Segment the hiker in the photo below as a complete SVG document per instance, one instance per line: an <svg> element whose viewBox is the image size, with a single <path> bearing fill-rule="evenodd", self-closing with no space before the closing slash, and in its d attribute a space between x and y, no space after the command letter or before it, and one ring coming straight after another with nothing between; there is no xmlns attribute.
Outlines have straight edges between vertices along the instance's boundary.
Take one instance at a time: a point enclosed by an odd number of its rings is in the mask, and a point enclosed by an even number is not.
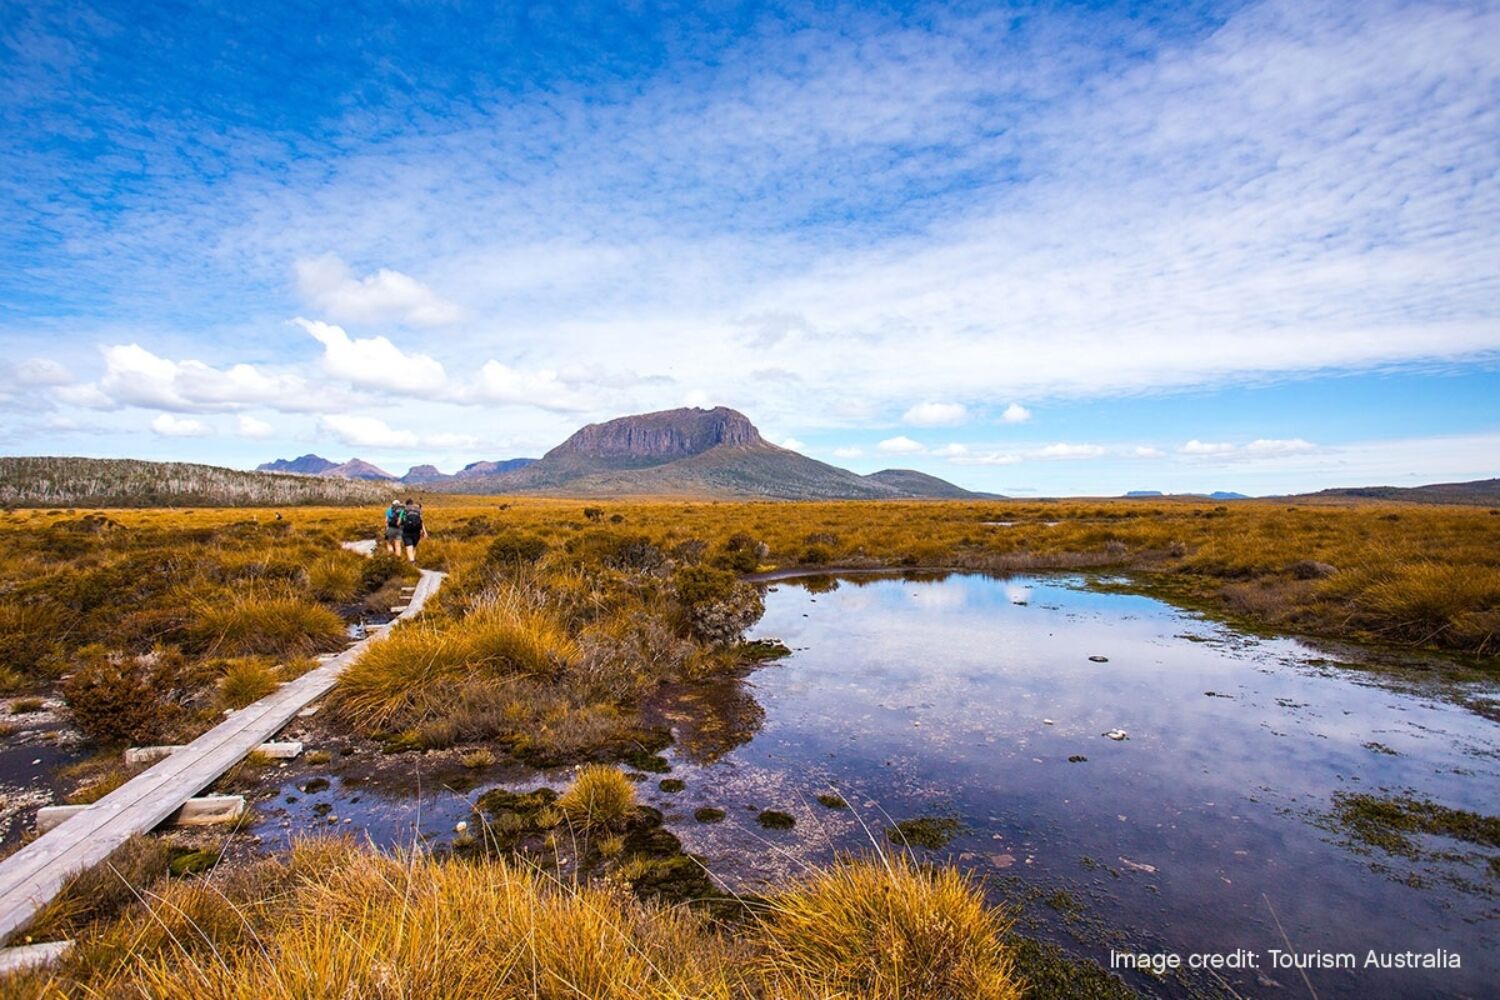
<svg viewBox="0 0 1500 1000"><path fill-rule="evenodd" d="M407 560L415 564L418 544L427 534L423 521L421 505L409 498L405 502L401 522L401 533L406 549Z"/></svg>
<svg viewBox="0 0 1500 1000"><path fill-rule="evenodd" d="M399 498L393 500L385 512L385 522L386 528L384 538L390 554L399 558L402 551L402 521L405 507Z"/></svg>

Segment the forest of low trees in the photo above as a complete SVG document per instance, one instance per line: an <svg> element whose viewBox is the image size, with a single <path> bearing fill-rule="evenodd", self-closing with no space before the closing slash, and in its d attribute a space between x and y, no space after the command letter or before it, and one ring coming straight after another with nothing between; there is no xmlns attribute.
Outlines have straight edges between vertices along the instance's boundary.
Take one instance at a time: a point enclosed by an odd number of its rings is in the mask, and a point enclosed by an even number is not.
<svg viewBox="0 0 1500 1000"><path fill-rule="evenodd" d="M380 500L385 492L376 484L350 480L242 471L198 464L66 457L0 457L0 504L7 506L68 506L165 507L233 505L284 506L308 504L368 503Z"/></svg>

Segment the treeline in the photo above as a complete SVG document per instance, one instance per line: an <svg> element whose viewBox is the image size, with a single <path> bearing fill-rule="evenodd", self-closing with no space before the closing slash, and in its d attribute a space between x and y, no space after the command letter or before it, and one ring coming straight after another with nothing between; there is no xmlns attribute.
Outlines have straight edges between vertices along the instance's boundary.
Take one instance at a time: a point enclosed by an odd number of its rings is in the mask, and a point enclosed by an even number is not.
<svg viewBox="0 0 1500 1000"><path fill-rule="evenodd" d="M213 506L286 506L316 504L348 504L376 502L383 497L382 487L367 482L235 470L199 464L158 462L128 459L98 459L67 457L0 457L0 505L37 507L62 506L153 507Z"/></svg>

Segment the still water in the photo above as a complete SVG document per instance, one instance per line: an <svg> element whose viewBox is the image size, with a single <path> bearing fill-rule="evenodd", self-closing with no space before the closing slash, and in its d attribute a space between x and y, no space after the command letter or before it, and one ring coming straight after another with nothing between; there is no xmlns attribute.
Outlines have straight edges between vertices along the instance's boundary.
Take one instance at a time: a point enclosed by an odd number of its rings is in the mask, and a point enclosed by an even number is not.
<svg viewBox="0 0 1500 1000"><path fill-rule="evenodd" d="M1308 970L1318 997L1491 996L1500 977L1500 882L1475 845L1418 836L1421 848L1465 855L1454 860L1408 859L1360 846L1329 821L1336 793L1406 795L1492 815L1500 802L1500 725L1453 703L1334 662L1299 641L1249 637L1148 598L1090 591L1079 578L951 576L788 580L772 586L754 636L780 639L793 653L734 680L663 691L649 713L675 730L671 777L687 783L678 794L661 791L653 775L640 791L725 886L752 892L845 850L892 849L884 831L895 821L923 817L955 818L962 830L942 849L912 849L919 858L961 865L1017 914L1021 929L1109 965L1111 949L1188 954L1247 950L1261 957L1262 968L1156 980L1132 973L1131 985L1168 997L1229 986L1241 996L1307 996L1301 971L1266 968L1269 950L1340 953L1447 951L1461 956L1459 970ZM420 799L334 784L266 817L268 835L324 821L389 844L420 835L442 842L480 789L462 787L460 774L427 774ZM792 830L764 830L755 817L769 807L795 816ZM720 823L695 822L700 806L727 810ZM840 795L852 808L833 810L815 801L819 793ZM562 774L542 776L556 788L567 782Z"/></svg>

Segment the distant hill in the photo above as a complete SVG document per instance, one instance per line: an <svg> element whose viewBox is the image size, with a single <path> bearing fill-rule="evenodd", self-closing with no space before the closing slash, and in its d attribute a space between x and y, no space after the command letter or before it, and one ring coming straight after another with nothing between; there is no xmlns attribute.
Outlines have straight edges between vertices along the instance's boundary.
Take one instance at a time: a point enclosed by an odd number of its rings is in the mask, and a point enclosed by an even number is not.
<svg viewBox="0 0 1500 1000"><path fill-rule="evenodd" d="M357 458L352 458L348 461L324 470L316 475L323 477L349 479L376 480L395 480L397 477L372 464Z"/></svg>
<svg viewBox="0 0 1500 1000"><path fill-rule="evenodd" d="M1467 482L1434 484L1412 487L1377 486L1327 489L1307 494L1298 494L1296 498L1316 499L1321 498L1336 499L1341 498L1383 500L1444 504L1500 505L1500 479L1488 479Z"/></svg>
<svg viewBox="0 0 1500 1000"><path fill-rule="evenodd" d="M291 460L281 459L259 465L256 471L310 475L318 475L337 467L336 463L317 455L310 453Z"/></svg>
<svg viewBox="0 0 1500 1000"><path fill-rule="evenodd" d="M537 462L536 458L516 458L507 460L493 461L482 461L470 463L454 474L452 478L472 478L498 474L516 470Z"/></svg>
<svg viewBox="0 0 1500 1000"><path fill-rule="evenodd" d="M511 471L447 481L437 487L458 492L527 493L584 496L663 495L790 499L894 499L924 496L978 496L931 476L899 485L863 476L807 457L767 442L745 415L731 409L720 407L712 409L686 408L623 417L582 428L539 460ZM907 474L887 469L892 476Z"/></svg>
<svg viewBox="0 0 1500 1000"><path fill-rule="evenodd" d="M19 506L153 507L158 506L289 506L303 504L348 504L376 502L388 492L369 482L317 476L240 471L199 464L155 462L125 459L97 459L66 457L0 457L0 505Z"/></svg>
<svg viewBox="0 0 1500 1000"><path fill-rule="evenodd" d="M978 496L998 498L998 494L980 494L963 489L938 477L912 469L885 469L862 477L888 486L914 497L949 498L972 498Z"/></svg>

